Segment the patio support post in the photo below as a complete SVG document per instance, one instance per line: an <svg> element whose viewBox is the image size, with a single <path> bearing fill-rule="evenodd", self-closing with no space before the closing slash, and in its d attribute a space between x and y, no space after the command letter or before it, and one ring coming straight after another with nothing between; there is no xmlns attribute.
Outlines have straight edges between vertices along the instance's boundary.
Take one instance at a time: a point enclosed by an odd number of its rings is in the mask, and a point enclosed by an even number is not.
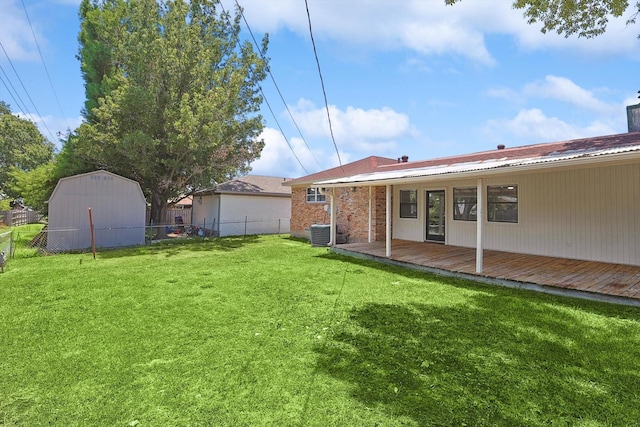
<svg viewBox="0 0 640 427"><path fill-rule="evenodd" d="M476 232L477 236L476 249L476 273L481 273L483 269L483 220L484 216L483 212L483 208L485 205L485 198L483 190L483 179L479 178L477 181L477 192L476 215L476 225L477 229Z"/></svg>
<svg viewBox="0 0 640 427"><path fill-rule="evenodd" d="M392 185L386 185L386 210L385 214L386 218L386 257L389 258L391 257L391 237L392 239L391 224L392 213L391 206L391 197Z"/></svg>
<svg viewBox="0 0 640 427"><path fill-rule="evenodd" d="M369 191L368 212L368 243L372 243L372 212L372 186L369 186Z"/></svg>
<svg viewBox="0 0 640 427"><path fill-rule="evenodd" d="M327 246L331 246L335 245L336 239L336 217L335 213L334 194L334 189L332 188L329 194L330 198L330 240Z"/></svg>

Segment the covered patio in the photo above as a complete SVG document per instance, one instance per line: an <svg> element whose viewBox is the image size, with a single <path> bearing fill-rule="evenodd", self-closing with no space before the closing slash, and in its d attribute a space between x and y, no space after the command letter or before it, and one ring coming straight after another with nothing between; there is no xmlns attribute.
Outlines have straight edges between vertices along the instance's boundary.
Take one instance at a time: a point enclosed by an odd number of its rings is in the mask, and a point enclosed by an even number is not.
<svg viewBox="0 0 640 427"><path fill-rule="evenodd" d="M343 244L331 247L334 252L444 275L460 277L487 283L530 289L550 293L591 299L636 306L640 307L640 267L636 266L521 254L488 250L484 250L484 267L482 273L476 273L476 249L426 242L418 242L394 239L391 243L391 257L386 256L387 244L383 242Z"/></svg>

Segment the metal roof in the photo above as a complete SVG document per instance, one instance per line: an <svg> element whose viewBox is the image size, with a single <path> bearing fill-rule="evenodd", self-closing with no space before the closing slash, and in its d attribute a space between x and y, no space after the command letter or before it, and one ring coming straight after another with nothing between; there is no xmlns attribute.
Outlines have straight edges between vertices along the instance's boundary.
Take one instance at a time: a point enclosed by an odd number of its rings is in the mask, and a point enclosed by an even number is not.
<svg viewBox="0 0 640 427"><path fill-rule="evenodd" d="M348 186L360 183L396 183L400 181L406 181L425 180L431 177L438 178L445 176L453 178L500 173L513 173L515 169L519 170L578 165L584 162L594 163L594 158L602 158L596 161L612 161L624 157L640 158L640 144L618 147L596 148L592 147L581 149L550 152L543 155L526 158L513 158L503 157L476 161L437 165L417 168L376 172L335 179L314 182L318 186Z"/></svg>

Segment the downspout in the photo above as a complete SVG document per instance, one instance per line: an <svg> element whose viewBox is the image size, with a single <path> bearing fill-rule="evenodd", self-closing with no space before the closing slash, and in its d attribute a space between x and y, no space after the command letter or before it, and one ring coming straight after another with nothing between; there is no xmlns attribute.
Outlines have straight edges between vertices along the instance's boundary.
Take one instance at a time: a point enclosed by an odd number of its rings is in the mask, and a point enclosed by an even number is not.
<svg viewBox="0 0 640 427"><path fill-rule="evenodd" d="M369 192L368 213L368 243L372 243L372 228L373 224L372 211L372 186L369 186Z"/></svg>
<svg viewBox="0 0 640 427"><path fill-rule="evenodd" d="M485 204L483 188L483 179L478 177L477 184L477 196L476 213L477 211L476 219L477 227L476 232L477 236L476 249L476 273L482 273L483 267L483 220L484 216L483 212L483 208Z"/></svg>
<svg viewBox="0 0 640 427"><path fill-rule="evenodd" d="M391 193L392 185L386 185L386 245L386 252L385 254L387 258L391 258L391 219L392 215L391 208Z"/></svg>

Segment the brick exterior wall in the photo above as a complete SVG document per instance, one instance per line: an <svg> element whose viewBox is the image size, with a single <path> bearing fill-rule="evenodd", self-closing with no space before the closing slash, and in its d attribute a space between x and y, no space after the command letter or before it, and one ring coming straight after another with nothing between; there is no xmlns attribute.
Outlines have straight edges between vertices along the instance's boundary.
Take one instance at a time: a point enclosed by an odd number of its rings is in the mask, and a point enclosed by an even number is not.
<svg viewBox="0 0 640 427"><path fill-rule="evenodd" d="M349 242L368 242L369 194L369 187L334 188L335 193L336 221L339 233L349 234ZM328 194L326 203L306 203L306 196L307 187L293 187L292 191L291 236L310 239L310 228L312 224L330 224L330 214L329 209L330 199ZM384 241L386 225L386 192L385 187L373 187L372 198L372 214L373 222L372 237L373 241Z"/></svg>

